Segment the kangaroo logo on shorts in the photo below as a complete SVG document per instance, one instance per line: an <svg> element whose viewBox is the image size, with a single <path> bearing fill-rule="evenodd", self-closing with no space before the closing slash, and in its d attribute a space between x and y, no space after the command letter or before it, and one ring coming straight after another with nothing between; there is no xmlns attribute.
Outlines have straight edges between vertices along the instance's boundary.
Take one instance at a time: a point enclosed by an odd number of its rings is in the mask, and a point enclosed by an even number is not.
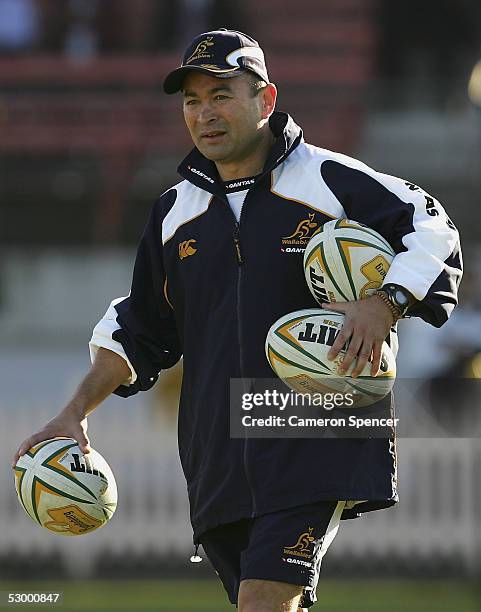
<svg viewBox="0 0 481 612"><path fill-rule="evenodd" d="M284 547L284 554L289 555L293 555L306 558L310 558L312 553L309 549L310 545L316 539L312 536L313 528L309 526L308 530L300 534L296 543L292 546Z"/></svg>

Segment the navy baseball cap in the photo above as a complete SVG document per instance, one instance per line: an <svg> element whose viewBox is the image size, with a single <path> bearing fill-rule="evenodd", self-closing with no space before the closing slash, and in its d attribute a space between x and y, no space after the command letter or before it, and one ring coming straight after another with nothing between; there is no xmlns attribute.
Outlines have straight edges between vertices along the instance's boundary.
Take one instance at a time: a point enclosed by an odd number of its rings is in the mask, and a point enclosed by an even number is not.
<svg viewBox="0 0 481 612"><path fill-rule="evenodd" d="M193 70L222 78L228 78L238 76L241 71L247 70L255 74L268 83L269 79L265 62L264 54L257 41L247 35L237 31L220 28L220 29L200 34L194 38L184 53L181 66L168 74L163 83L164 91L168 94L172 94L181 90L183 81L187 72Z"/></svg>

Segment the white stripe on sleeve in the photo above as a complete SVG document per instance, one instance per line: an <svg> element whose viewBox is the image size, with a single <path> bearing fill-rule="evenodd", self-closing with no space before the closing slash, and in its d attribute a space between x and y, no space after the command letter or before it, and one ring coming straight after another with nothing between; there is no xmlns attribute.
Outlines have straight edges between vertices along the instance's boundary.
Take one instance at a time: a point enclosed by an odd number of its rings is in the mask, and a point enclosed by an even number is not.
<svg viewBox="0 0 481 612"><path fill-rule="evenodd" d="M458 232L452 225L445 211L439 201L432 197L421 188L410 190L406 180L377 172L375 178L402 201L414 205L413 223L414 231L402 237L402 242L407 250L396 255L383 283L395 283L405 287L420 301L424 298L440 274L448 267L445 262L453 252L459 240Z"/></svg>
<svg viewBox="0 0 481 612"><path fill-rule="evenodd" d="M90 358L93 364L99 348L105 348L119 355L125 360L131 371L131 377L123 383L126 386L133 384L137 378L136 372L125 352L121 343L112 338L113 333L121 327L117 322L117 318L118 314L114 306L129 296L123 296L112 301L103 318L98 322L93 331L92 337L89 343Z"/></svg>

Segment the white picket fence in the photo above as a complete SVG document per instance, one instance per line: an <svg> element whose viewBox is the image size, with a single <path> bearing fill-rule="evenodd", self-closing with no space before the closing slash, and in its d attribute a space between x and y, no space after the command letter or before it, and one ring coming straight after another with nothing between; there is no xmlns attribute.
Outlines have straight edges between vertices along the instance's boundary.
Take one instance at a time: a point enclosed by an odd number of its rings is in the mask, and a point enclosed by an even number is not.
<svg viewBox="0 0 481 612"><path fill-rule="evenodd" d="M119 507L110 524L97 532L77 538L57 537L34 524L23 512L16 497L10 461L12 453L20 441L56 413L79 379L87 364L84 353L52 350L39 352L32 350L27 354L23 351L0 355L3 388L0 400L0 556L19 551L30 555L54 553L78 576L91 573L99 556L107 552L121 556L149 552L188 558L192 549L192 534L189 522L186 489L178 458L175 427L152 408L152 394L142 394L128 400L109 398L89 420L92 445L104 455L115 473L119 491ZM399 439L399 484L401 503L395 508L369 514L358 520L344 522L329 554L331 559L362 557L367 565L371 555L404 557L408 560L418 556L425 558L454 555L473 573L479 569L481 557L479 474L481 470L481 443L476 439Z"/></svg>

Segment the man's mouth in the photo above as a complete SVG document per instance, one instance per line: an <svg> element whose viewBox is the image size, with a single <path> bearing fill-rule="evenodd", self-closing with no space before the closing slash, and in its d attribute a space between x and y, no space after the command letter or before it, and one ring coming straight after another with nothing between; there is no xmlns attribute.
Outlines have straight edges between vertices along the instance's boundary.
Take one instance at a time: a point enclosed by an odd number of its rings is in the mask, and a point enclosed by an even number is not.
<svg viewBox="0 0 481 612"><path fill-rule="evenodd" d="M212 141L218 139L223 136L226 132L219 130L214 130L212 131L206 132L202 134L201 133L201 138L205 141Z"/></svg>

